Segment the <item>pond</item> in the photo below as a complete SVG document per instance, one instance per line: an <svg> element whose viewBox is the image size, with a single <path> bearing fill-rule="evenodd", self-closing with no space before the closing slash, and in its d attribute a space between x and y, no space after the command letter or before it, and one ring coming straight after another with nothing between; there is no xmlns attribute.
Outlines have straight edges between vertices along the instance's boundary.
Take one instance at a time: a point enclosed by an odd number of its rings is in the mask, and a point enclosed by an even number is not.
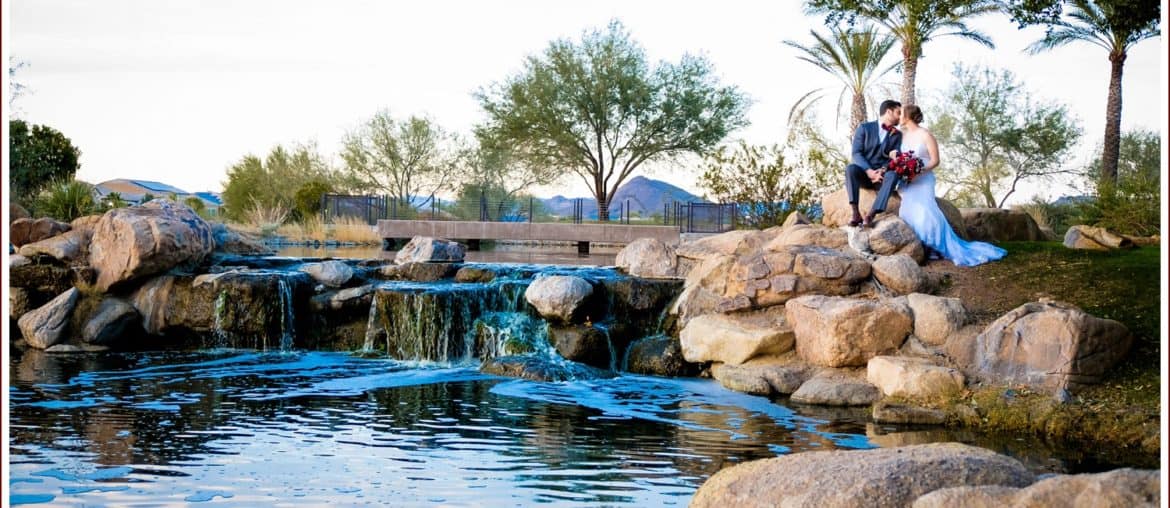
<svg viewBox="0 0 1170 508"><path fill-rule="evenodd" d="M623 375L613 379L544 383L483 375L475 365L399 361L333 352L220 350L60 355L14 348L10 363L10 502L43 506L151 506L196 503L243 506L273 505L522 506L537 504L593 506L604 505L685 506L702 482L720 469L744 461L806 451L894 446L939 441L964 441L1018 457L1037 472L1083 472L1112 468L1083 455L1083 450L1055 448L1032 438L984 436L976 433L872 425L863 411L804 406L728 391L711 380Z"/></svg>

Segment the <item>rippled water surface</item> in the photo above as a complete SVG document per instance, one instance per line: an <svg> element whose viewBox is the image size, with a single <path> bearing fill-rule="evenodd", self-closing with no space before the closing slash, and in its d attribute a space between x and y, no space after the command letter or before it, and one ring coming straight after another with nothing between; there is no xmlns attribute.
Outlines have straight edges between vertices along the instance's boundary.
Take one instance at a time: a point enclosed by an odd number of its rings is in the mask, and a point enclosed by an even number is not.
<svg viewBox="0 0 1170 508"><path fill-rule="evenodd" d="M541 383L481 375L474 366L421 364L360 358L340 353L261 353L242 351L81 355L75 356L15 351L11 361L10 502L46 506L150 506L201 503L220 505L407 505L509 506L534 504L684 506L704 479L729 464L788 453L839 448L863 448L945 440L964 440L1016 455L1040 472L1085 468L1077 459L1018 438L999 441L938 431L909 432L867 424L857 411L788 407L766 399L728 391L708 380L625 376L607 380Z"/></svg>

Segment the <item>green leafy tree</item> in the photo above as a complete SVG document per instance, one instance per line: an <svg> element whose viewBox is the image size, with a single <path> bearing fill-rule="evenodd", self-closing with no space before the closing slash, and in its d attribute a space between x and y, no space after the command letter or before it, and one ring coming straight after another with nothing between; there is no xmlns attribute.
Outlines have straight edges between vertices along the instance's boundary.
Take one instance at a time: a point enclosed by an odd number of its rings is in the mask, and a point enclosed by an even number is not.
<svg viewBox="0 0 1170 508"><path fill-rule="evenodd" d="M405 120L394 119L388 111L380 111L354 131L347 133L343 140L341 155L347 176L366 189L374 189L390 195L403 203L409 203L413 197L428 196L450 189L456 178L457 151L453 147L455 138L428 118L413 116Z"/></svg>
<svg viewBox="0 0 1170 508"><path fill-rule="evenodd" d="M196 196L189 196L182 201L185 205L191 208L197 214L201 216L205 216L206 212L206 206L203 200Z"/></svg>
<svg viewBox="0 0 1170 508"><path fill-rule="evenodd" d="M51 217L64 222L70 222L76 218L97 213L101 208L96 196L95 186L79 180L59 180L50 183L42 189L33 201L33 208L36 214Z"/></svg>
<svg viewBox="0 0 1170 508"><path fill-rule="evenodd" d="M1137 43L1158 36L1160 19L1159 4L1156 0L1070 0L1067 5L1072 8L1062 17L1053 15L1053 10L1059 14L1061 2L1032 1L1030 7L1033 17L1028 16L1029 9L1016 2L1018 17L1022 22L1042 20L1050 26L1046 36L1029 47L1030 53L1037 53L1078 42L1093 44L1106 50L1111 67L1106 109L1106 121L1100 178L1105 186L1116 184L1118 172L1119 148L1121 138L1122 88L1123 71L1128 52Z"/></svg>
<svg viewBox="0 0 1170 508"><path fill-rule="evenodd" d="M302 185L296 192L294 200L295 205L294 210L303 221L315 216L321 211L321 199L323 195L335 192L332 184L323 180L312 180Z"/></svg>
<svg viewBox="0 0 1170 508"><path fill-rule="evenodd" d="M606 29L587 32L579 42L562 39L552 42L541 55L528 57L521 72L476 93L488 119L477 130L507 146L530 163L578 175L588 185L597 202L600 218L607 221L609 200L626 179L647 162L670 160L687 153L704 154L716 146L730 131L747 124L745 113L747 100L736 87L720 85L708 60L686 54L678 63L663 62L651 67L643 50L618 21L612 21Z"/></svg>
<svg viewBox="0 0 1170 508"><path fill-rule="evenodd" d="M721 147L704 158L704 173L700 176L699 185L711 192L709 196L720 203L736 203L739 207L739 217L747 226L760 229L782 224L789 214L797 210L808 214L815 206L817 193L826 183L824 176L801 170L791 156L786 157L785 150L777 145L767 146L749 145L741 140L737 145Z"/></svg>
<svg viewBox="0 0 1170 508"><path fill-rule="evenodd" d="M27 201L35 197L40 190L52 182L70 180L79 168L80 150L71 143L70 139L51 127L40 125L30 126L21 120L10 120L10 152L9 171L14 201Z"/></svg>
<svg viewBox="0 0 1170 508"><path fill-rule="evenodd" d="M1095 183L1096 199L1085 204L1082 210L1082 221L1125 234L1140 235L1160 234L1161 205L1160 178L1161 169L1160 134L1145 129L1125 133L1121 136L1117 180L1115 184L1099 177L1102 170L1100 160L1094 161L1087 170L1087 176Z"/></svg>
<svg viewBox="0 0 1170 508"><path fill-rule="evenodd" d="M937 178L951 187L946 191L947 197L966 204L979 203L988 207L1002 207L1023 180L1050 180L1060 175L1071 175L1077 170L1069 164L1070 150L1079 140L1081 131L1062 104L1035 102L1010 71L997 72L986 68L968 68L959 64L954 68L952 84L945 94L939 119L930 127L947 151Z"/></svg>
<svg viewBox="0 0 1170 508"><path fill-rule="evenodd" d="M476 143L472 146L464 148L461 158L461 167L459 196L477 195L488 191L495 197L495 201L506 202L523 198L524 191L536 185L545 185L553 183L560 175L559 171L550 166L535 164L521 157L513 150L504 144L486 137L486 132L480 132Z"/></svg>
<svg viewBox="0 0 1170 508"><path fill-rule="evenodd" d="M279 145L273 148L265 159L249 154L229 168L222 196L224 202L223 213L229 220L242 220L253 210L259 208L288 210L293 208L296 193L305 183L315 180L328 180L332 175L323 158L318 154L314 145L306 144L288 149Z"/></svg>
<svg viewBox="0 0 1170 508"><path fill-rule="evenodd" d="M846 93L851 94L850 132L854 131L860 123L864 122L868 111L867 104L875 108L877 103L871 95L872 89L878 79L889 73L895 66L884 62L896 40L893 36L880 33L873 27L866 27L860 30L832 28L827 36L814 31L809 31L815 42L805 46L789 39L785 44L799 51L798 58L815 66L842 82L843 87L838 98L837 111L843 111L842 104ZM793 122L806 109L823 97L824 88L810 91L798 101L790 113L789 122Z"/></svg>
<svg viewBox="0 0 1170 508"><path fill-rule="evenodd" d="M916 104L915 86L918 60L924 56L923 48L928 42L941 37L952 36L964 38L991 48L995 47L988 36L969 27L966 22L974 17L999 11L999 3L995 0L806 0L806 10L811 13L825 15L830 23L846 21L852 24L858 18L870 20L886 28L901 42L903 82L901 100L902 104Z"/></svg>

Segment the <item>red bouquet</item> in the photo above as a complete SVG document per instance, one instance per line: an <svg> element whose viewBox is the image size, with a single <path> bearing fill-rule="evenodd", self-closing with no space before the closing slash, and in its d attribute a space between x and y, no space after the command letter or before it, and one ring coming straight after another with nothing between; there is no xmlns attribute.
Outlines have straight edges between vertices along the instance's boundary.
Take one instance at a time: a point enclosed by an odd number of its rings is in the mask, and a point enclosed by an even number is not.
<svg viewBox="0 0 1170 508"><path fill-rule="evenodd" d="M899 179L903 180L907 184L920 174L924 165L922 160L914 156L914 150L904 152L898 152L888 165L888 169L895 171Z"/></svg>

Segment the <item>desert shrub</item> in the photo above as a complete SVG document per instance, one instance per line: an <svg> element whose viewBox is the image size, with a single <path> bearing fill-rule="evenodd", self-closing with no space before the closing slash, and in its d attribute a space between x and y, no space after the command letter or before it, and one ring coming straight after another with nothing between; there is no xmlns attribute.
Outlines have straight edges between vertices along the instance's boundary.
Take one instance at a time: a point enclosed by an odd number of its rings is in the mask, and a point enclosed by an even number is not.
<svg viewBox="0 0 1170 508"><path fill-rule="evenodd" d="M51 217L60 221L69 222L79 217L94 214L103 210L95 196L95 188L90 184L77 180L60 180L50 184L39 192L33 202L33 213L37 215Z"/></svg>

